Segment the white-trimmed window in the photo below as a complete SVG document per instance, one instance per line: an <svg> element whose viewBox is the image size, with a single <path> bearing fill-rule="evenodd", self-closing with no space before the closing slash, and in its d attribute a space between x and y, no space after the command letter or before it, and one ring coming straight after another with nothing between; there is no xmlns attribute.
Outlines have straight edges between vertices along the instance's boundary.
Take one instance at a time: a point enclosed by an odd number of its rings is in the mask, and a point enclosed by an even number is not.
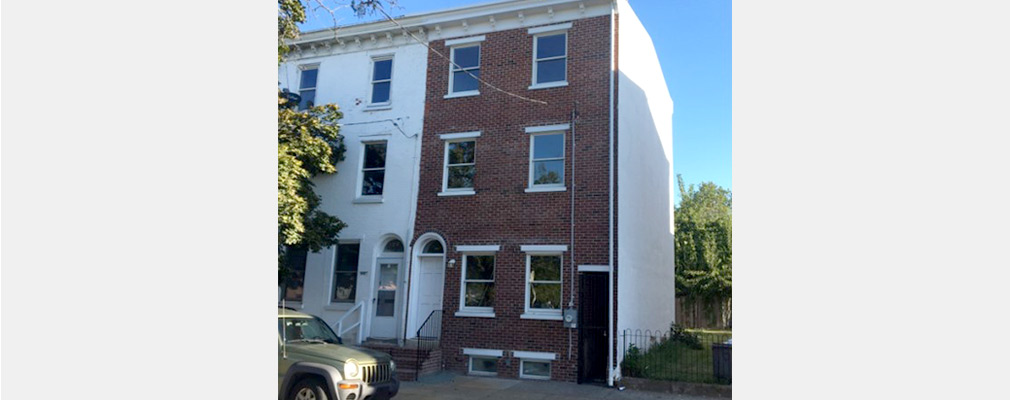
<svg viewBox="0 0 1010 400"><path fill-rule="evenodd" d="M341 243L336 246L337 251L334 269L332 303L354 303L356 296L356 292L360 247L360 243Z"/></svg>
<svg viewBox="0 0 1010 400"><path fill-rule="evenodd" d="M372 67L370 105L386 105L390 103L391 91L392 56L384 56L378 57L372 59L373 69Z"/></svg>
<svg viewBox="0 0 1010 400"><path fill-rule="evenodd" d="M530 135L529 185L529 189L563 189L565 185L564 177L565 169L565 136L563 132L555 131L556 132L535 133Z"/></svg>
<svg viewBox="0 0 1010 400"><path fill-rule="evenodd" d="M550 380L551 361L556 359L556 354L552 353L532 352L520 351L513 352L514 357L520 359L520 378L546 380Z"/></svg>
<svg viewBox="0 0 1010 400"><path fill-rule="evenodd" d="M457 252L462 253L461 281L460 294L460 304L459 311L454 315L465 317L494 317L495 289L495 255L501 246L493 245L462 245L456 247Z"/></svg>
<svg viewBox="0 0 1010 400"><path fill-rule="evenodd" d="M474 179L476 171L475 163L476 159L476 138L480 136L480 131L439 135L445 142L444 162L442 191L439 196L466 195L475 194L474 187Z"/></svg>
<svg viewBox="0 0 1010 400"><path fill-rule="evenodd" d="M463 255L463 272L462 276L463 284L463 294L461 300L461 311L480 313L493 313L495 294L494 272L495 268L495 253L473 253Z"/></svg>
<svg viewBox="0 0 1010 400"><path fill-rule="evenodd" d="M359 193L360 196L381 196L383 192L387 141L363 142L361 177L361 189Z"/></svg>
<svg viewBox="0 0 1010 400"><path fill-rule="evenodd" d="M474 95L479 94L479 82L477 79L480 73L480 43L461 45L451 48L451 56L449 86L449 96L455 96Z"/></svg>
<svg viewBox="0 0 1010 400"><path fill-rule="evenodd" d="M299 91L300 101L298 105L298 110L305 110L314 106L315 105L314 101L317 83L318 73L318 64L301 66L300 68Z"/></svg>
<svg viewBox="0 0 1010 400"><path fill-rule="evenodd" d="M567 246L539 245L531 245L529 246L521 246L521 250L526 254L526 284L524 313L520 318L527 319L538 319L561 320L563 299L562 294L563 262L563 252L567 250Z"/></svg>
<svg viewBox="0 0 1010 400"><path fill-rule="evenodd" d="M563 30L556 30L541 32L538 28L530 29L530 33L535 33L533 39L533 76L531 89L543 87L553 87L567 85L567 32ZM563 27L570 27L569 23Z"/></svg>
<svg viewBox="0 0 1010 400"><path fill-rule="evenodd" d="M468 373L472 375L494 376L497 375L497 364L499 359L503 356L504 352L500 350L477 349L463 348L463 354L468 356Z"/></svg>

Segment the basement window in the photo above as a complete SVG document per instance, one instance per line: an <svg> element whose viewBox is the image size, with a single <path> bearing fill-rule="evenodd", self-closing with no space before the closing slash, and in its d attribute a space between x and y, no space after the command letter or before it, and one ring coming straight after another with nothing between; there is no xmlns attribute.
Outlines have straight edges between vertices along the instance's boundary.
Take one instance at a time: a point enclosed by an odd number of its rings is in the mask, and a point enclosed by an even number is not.
<svg viewBox="0 0 1010 400"><path fill-rule="evenodd" d="M469 364L469 373L472 375L497 376L497 364L498 358L492 357L470 357Z"/></svg>
<svg viewBox="0 0 1010 400"><path fill-rule="evenodd" d="M545 361L521 360L520 363L520 378L547 380L550 380L550 361Z"/></svg>

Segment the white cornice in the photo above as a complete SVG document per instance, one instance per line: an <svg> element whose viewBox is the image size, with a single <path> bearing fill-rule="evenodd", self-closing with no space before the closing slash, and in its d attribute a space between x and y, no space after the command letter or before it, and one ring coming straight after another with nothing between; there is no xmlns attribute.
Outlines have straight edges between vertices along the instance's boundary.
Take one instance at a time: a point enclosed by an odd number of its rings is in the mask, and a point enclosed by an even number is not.
<svg viewBox="0 0 1010 400"><path fill-rule="evenodd" d="M397 19L398 23L423 42L469 36L510 29L527 28L610 14L612 0L523 0L519 1L503 1L406 16ZM289 61L300 58L315 57L380 48L416 44L414 39L404 34L401 28L391 22L383 20L374 22L340 27L303 33L298 40L290 42L297 49L289 55ZM330 47L322 48L321 43L333 43ZM308 49L313 44L318 45L315 50Z"/></svg>

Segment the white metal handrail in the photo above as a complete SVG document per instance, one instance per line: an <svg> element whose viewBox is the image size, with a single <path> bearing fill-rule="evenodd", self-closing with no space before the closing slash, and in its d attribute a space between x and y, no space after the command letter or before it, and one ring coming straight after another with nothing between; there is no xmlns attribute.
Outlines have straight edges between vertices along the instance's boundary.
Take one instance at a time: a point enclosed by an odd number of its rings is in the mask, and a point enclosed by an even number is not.
<svg viewBox="0 0 1010 400"><path fill-rule="evenodd" d="M363 337L363 327L364 309L365 301L359 302L345 313L335 324L338 336L343 337L345 333L355 328L358 328L358 332L355 340L357 344L361 344ZM357 322L348 326L346 329L343 328L345 319L352 315L356 310L360 312L357 313L358 317Z"/></svg>

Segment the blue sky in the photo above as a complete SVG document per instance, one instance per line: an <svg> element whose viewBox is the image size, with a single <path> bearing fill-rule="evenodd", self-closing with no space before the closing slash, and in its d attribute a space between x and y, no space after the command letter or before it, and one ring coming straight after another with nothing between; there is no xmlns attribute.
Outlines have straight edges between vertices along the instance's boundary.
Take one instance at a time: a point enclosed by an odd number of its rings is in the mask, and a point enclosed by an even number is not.
<svg viewBox="0 0 1010 400"><path fill-rule="evenodd" d="M673 130L674 140L674 172L682 175L687 184L710 181L732 190L732 91L731 0L628 0L651 36L662 66L669 90L674 102ZM399 7L391 14L398 16L491 2L486 0L399 0ZM302 30L313 30L331 27L334 23L328 12L308 10L309 20L302 26ZM351 24L381 19L379 15L357 18L347 8L337 11L338 24Z"/></svg>

